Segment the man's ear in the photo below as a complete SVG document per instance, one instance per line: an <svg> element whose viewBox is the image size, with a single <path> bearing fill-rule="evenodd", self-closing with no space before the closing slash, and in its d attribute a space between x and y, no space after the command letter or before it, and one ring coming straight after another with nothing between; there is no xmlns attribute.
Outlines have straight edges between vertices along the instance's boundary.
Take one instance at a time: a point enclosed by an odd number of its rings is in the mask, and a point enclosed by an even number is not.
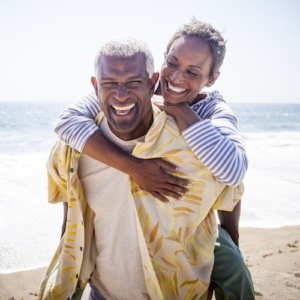
<svg viewBox="0 0 300 300"><path fill-rule="evenodd" d="M151 79L150 78L151 88L152 96L154 93L155 86L159 78L159 73L154 73Z"/></svg>
<svg viewBox="0 0 300 300"><path fill-rule="evenodd" d="M95 92L98 98L98 88L97 79L95 77L91 77L91 81L94 88Z"/></svg>
<svg viewBox="0 0 300 300"><path fill-rule="evenodd" d="M210 77L209 81L208 82L205 86L207 87L211 87L216 81L218 78L220 74L220 72L216 72L214 75L214 78Z"/></svg>

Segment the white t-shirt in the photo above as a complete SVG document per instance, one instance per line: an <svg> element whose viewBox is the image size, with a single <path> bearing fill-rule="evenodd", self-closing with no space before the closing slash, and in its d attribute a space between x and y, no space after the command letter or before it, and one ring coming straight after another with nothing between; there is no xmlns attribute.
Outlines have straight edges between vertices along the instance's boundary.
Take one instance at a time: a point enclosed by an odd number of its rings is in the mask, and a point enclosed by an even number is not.
<svg viewBox="0 0 300 300"><path fill-rule="evenodd" d="M86 155L82 155L79 160L79 177L82 183L87 201L95 214L94 224L97 253L95 270L92 275L92 281L102 295L107 299L150 299L146 287L138 241L136 218L135 219L136 210L133 198L130 189L128 175L91 158ZM125 151L131 154L137 142L137 140L131 141L124 141L115 136L111 131L108 125L106 117L104 118L100 126L102 133L112 142ZM143 141L144 137L140 137L138 141Z"/></svg>

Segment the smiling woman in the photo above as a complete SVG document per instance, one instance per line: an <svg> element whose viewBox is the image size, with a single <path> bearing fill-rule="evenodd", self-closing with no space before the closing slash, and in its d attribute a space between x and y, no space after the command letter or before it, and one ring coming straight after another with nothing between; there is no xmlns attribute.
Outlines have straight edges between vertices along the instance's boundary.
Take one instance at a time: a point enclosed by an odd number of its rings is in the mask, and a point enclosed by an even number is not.
<svg viewBox="0 0 300 300"><path fill-rule="evenodd" d="M212 56L209 45L200 38L191 36L182 36L174 41L170 48L169 52L167 54L161 70L161 90L165 102L176 104L177 103L187 103L190 105L200 100L196 97L204 87L211 87L219 76L219 71L213 78L211 75ZM201 55L195 55L195 51L201 53Z"/></svg>

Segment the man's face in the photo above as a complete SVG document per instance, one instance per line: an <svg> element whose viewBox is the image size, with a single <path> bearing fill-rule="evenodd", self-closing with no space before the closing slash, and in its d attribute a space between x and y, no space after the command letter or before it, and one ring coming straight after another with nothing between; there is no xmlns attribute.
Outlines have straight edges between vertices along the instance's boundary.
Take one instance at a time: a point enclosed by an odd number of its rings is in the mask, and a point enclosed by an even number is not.
<svg viewBox="0 0 300 300"><path fill-rule="evenodd" d="M210 73L212 61L212 57L209 46L206 42L196 37L182 36L174 41L164 62L161 71L161 90L164 100L169 103L179 103L186 102L190 104L205 86L210 87L215 81L210 77Z"/></svg>
<svg viewBox="0 0 300 300"><path fill-rule="evenodd" d="M155 83L155 78L150 79L146 70L145 55L141 53L137 53L131 57L122 57L101 55L99 66L100 70L97 94L101 109L106 115L110 128L115 135L124 140L131 140L140 137L147 133L151 124L153 116L152 111L151 100ZM91 79L96 91L97 83L95 79Z"/></svg>

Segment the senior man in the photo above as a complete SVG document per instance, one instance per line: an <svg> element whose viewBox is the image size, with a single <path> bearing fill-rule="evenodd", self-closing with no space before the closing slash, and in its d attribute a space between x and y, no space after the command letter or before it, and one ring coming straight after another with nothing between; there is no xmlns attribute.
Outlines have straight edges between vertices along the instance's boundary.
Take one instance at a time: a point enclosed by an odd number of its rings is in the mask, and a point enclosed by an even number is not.
<svg viewBox="0 0 300 300"><path fill-rule="evenodd" d="M231 210L241 197L243 190L242 184L235 188L229 187L217 180L194 155L181 135L173 118L153 107L150 102L157 76L153 71L153 58L147 47L141 42L130 38L121 40L114 40L104 45L98 55L96 77L92 79L102 110L95 121L107 138L124 150L140 158L161 157L175 161L182 169L176 173L192 181L188 192L181 201L173 201L169 204L162 203L140 188L125 174L81 154L60 141L54 146L47 164L49 179L49 201L53 203L60 202L68 202L68 209L66 230L40 288L39 299L72 299L78 281L82 290L91 277L91 299L195 299L206 299L213 263L213 251L217 233L216 222L213 209Z"/></svg>

